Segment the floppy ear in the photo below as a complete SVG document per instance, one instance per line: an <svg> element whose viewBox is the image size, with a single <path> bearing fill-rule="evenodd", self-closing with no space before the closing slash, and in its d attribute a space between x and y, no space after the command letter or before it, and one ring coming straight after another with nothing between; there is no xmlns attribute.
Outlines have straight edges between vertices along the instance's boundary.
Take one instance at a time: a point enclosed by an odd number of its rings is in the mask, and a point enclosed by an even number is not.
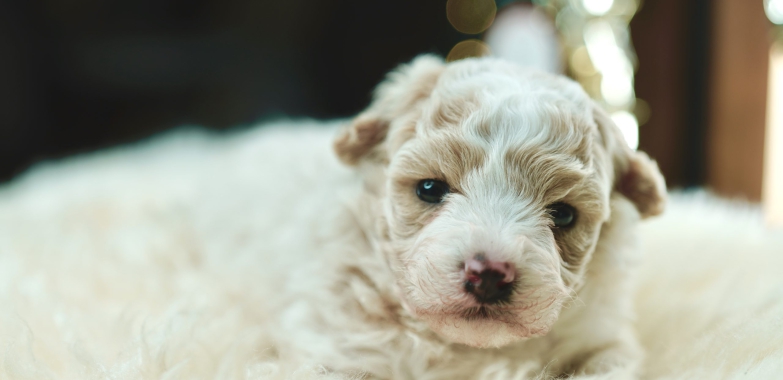
<svg viewBox="0 0 783 380"><path fill-rule="evenodd" d="M390 73L385 80L376 88L371 105L351 121L347 127L339 133L334 143L334 148L337 155L345 164L355 165L365 158L369 159L373 158L382 159L387 154L381 146L392 128L395 120L415 110L417 105L423 100L429 97L444 67L443 59L430 55L424 55L416 58L408 64L402 65Z"/></svg>
<svg viewBox="0 0 783 380"><path fill-rule="evenodd" d="M665 181L656 163L645 153L631 149L628 145L619 129L604 110L595 104L593 115L598 127L605 146L610 154L614 169L614 189L633 202L643 218L657 215L663 212L667 197Z"/></svg>

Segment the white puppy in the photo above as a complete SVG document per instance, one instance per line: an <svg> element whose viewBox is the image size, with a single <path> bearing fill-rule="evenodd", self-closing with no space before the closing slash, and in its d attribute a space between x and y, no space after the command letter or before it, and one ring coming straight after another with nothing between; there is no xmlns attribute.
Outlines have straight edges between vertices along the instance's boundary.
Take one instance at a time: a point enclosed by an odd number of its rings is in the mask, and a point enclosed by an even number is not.
<svg viewBox="0 0 783 380"><path fill-rule="evenodd" d="M394 341L409 339L411 348L383 349L391 368L394 361L418 361L423 368L413 379L428 374L443 378L474 377L486 369L486 364L504 358L510 363L537 363L551 375L593 373L622 368L631 373L641 355L632 330L630 269L634 248L634 230L638 219L662 212L666 187L657 167L646 155L630 150L609 118L594 105L579 85L567 79L532 71L495 59L470 59L448 64L426 55L392 73L377 89L373 103L345 129L334 144L341 161L356 168L363 182L354 214L362 231L361 242L346 242L345 250L355 256L344 259L341 281L349 286L361 281L371 296L336 290L343 301L364 306L368 298L379 297L367 310L346 307L336 312L356 330L392 333ZM347 344L351 349L335 349L334 355L365 358L379 347ZM384 377L384 373L357 364L353 369Z"/></svg>
<svg viewBox="0 0 783 380"><path fill-rule="evenodd" d="M575 82L486 57L450 63L425 55L393 72L379 87L369 108L339 130L325 127L256 131L209 144L190 141L188 149L164 145L109 154L52 170L40 169L0 193L0 298L13 315L0 321L0 337L30 330L30 349L9 342L5 363L28 363L4 368L12 378L50 373L120 378L161 377L176 378L309 378L301 373L336 378L433 379L506 379L604 373L633 378L642 354L634 334L631 300L636 226L639 219L662 212L666 196L664 182L655 164L646 155L628 149L616 127ZM130 341L142 342L125 357L115 354ZM28 351L35 359L23 360Z"/></svg>

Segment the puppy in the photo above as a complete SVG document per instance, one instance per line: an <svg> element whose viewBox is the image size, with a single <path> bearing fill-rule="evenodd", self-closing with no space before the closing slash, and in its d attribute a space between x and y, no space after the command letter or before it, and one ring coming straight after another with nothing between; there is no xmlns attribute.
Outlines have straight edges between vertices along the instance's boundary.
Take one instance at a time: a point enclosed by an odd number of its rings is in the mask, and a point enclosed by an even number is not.
<svg viewBox="0 0 783 380"><path fill-rule="evenodd" d="M351 212L361 235L341 248L328 250L344 252L333 282L323 285L335 295L283 314L299 331L318 318L312 329L328 331L328 355L317 353L310 338L288 352L310 352L309 360L338 373L358 373L377 378L518 378L531 374L555 376L618 372L631 378L642 354L634 336L631 306L635 227L640 219L662 213L666 195L664 181L653 160L628 148L618 129L573 80L528 70L493 58L468 59L446 64L433 56L423 56L391 73L375 92L373 103L339 134L333 146L339 159L354 170L361 183ZM296 346L290 330L278 340Z"/></svg>
<svg viewBox="0 0 783 380"><path fill-rule="evenodd" d="M37 170L0 192L0 296L8 313L0 313L0 327L6 363L0 370L12 378L60 377L175 378L519 379L590 375L633 378L642 353L634 335L631 299L637 222L662 211L665 200L664 180L649 157L628 148L616 127L576 84L568 79L532 71L492 58L468 59L447 64L433 56L423 56L391 73L378 88L370 106L353 120L329 127L320 123L285 123L219 139L170 138L146 147L97 155ZM122 355L117 347L131 347Z"/></svg>

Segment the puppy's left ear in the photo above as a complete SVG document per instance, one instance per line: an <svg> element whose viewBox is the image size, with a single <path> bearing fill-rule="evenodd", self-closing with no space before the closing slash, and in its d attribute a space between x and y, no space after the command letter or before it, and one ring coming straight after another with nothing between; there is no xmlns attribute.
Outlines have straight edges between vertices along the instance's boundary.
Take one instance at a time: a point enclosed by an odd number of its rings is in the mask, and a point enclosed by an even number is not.
<svg viewBox="0 0 783 380"><path fill-rule="evenodd" d="M667 195L665 181L655 161L643 152L635 151L629 147L621 132L606 112L595 104L593 114L605 147L610 154L614 169L614 189L634 203L642 218L658 215L664 211Z"/></svg>
<svg viewBox="0 0 783 380"><path fill-rule="evenodd" d="M420 103L429 97L441 73L445 67L442 59L431 55L421 55L408 64L402 65L390 73L385 80L375 89L372 103L368 108L357 116L337 137L334 143L334 149L341 161L349 165L356 165L364 159L382 159L389 153L384 151L381 143L394 131L394 121L415 110ZM412 129L407 136L398 136L398 140L412 137Z"/></svg>

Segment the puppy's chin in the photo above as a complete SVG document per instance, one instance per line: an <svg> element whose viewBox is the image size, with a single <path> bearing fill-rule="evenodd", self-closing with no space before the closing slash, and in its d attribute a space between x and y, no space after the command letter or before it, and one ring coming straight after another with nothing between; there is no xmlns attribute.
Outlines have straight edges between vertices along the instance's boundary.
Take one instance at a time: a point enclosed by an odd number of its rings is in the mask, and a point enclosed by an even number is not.
<svg viewBox="0 0 783 380"><path fill-rule="evenodd" d="M549 331L551 324L543 325L539 323L534 326L528 326L510 321L506 321L489 317L470 317L450 315L427 314L419 316L433 331L448 341L478 348L496 348L526 339L544 335Z"/></svg>

